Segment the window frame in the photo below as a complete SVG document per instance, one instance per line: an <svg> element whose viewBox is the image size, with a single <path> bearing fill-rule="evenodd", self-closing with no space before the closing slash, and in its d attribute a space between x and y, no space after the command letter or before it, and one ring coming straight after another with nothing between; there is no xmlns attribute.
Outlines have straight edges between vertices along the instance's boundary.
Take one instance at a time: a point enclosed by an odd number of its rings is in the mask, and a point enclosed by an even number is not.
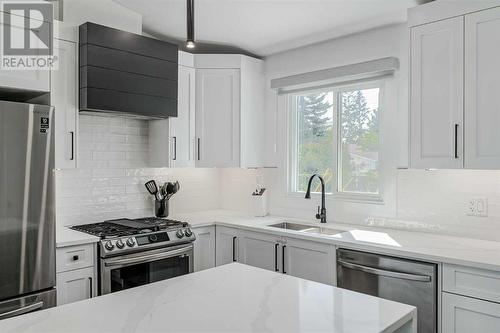
<svg viewBox="0 0 500 333"><path fill-rule="evenodd" d="M305 192L296 190L297 186L298 150L298 114L296 104L297 96L308 93L333 92L333 132L335 144L332 145L334 160L334 164L332 168L335 174L332 180L333 193L327 193L326 195L333 198L345 201L379 204L384 204L384 185L386 176L384 170L384 154L383 149L379 149L379 193L347 192L339 191L340 179L341 175L340 171L341 161L341 133L339 120L341 119L340 106L341 101L339 97L340 93L354 90L379 89L379 106L378 110L379 124L379 141L380 147L383 147L383 125L385 102L385 80L381 79L375 80L365 80L359 82L339 85L325 86L320 88L305 89L287 94L285 102L287 129L287 178L286 182L287 186L287 195L290 197L303 197ZM316 191L311 195L319 195Z"/></svg>

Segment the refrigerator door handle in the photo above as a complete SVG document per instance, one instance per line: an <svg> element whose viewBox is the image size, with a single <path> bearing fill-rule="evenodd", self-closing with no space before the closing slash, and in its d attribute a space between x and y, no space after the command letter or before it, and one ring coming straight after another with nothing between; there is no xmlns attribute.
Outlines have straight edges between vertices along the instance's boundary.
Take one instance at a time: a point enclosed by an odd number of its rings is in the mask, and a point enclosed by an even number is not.
<svg viewBox="0 0 500 333"><path fill-rule="evenodd" d="M0 320L24 314L38 310L42 308L45 302L41 301L20 308L3 313L0 314Z"/></svg>

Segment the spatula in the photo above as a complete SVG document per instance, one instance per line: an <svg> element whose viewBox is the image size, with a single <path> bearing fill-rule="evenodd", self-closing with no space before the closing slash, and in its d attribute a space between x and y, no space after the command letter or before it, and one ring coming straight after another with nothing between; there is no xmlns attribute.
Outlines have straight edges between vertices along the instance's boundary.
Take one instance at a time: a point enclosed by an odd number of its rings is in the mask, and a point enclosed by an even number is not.
<svg viewBox="0 0 500 333"><path fill-rule="evenodd" d="M160 200L158 197L158 188L156 182L153 180L151 180L147 182L146 181L145 186L149 193L155 196L156 200Z"/></svg>

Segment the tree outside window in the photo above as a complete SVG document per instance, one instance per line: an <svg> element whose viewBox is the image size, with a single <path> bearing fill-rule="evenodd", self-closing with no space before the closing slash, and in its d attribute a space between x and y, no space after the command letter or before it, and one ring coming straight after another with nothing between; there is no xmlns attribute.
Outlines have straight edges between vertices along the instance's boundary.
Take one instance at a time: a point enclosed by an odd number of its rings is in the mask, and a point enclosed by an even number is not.
<svg viewBox="0 0 500 333"><path fill-rule="evenodd" d="M333 92L321 92L297 96L296 98L298 125L298 137L297 190L305 192L307 188L308 179L313 174L318 173L324 178L327 192L331 193L333 189L332 182L334 174L332 169L334 162L332 146L333 144ZM313 190L317 192L319 188Z"/></svg>
<svg viewBox="0 0 500 333"><path fill-rule="evenodd" d="M327 192L331 193L335 190L339 192L374 194L378 194L380 178L379 171L379 103L380 87L365 89L339 90L334 89L317 92L313 92L294 95L295 120L296 138L295 156L294 191L301 192L306 190L309 177L315 173L320 174L325 180ZM334 156L334 145L337 145L338 156ZM320 188L318 183L314 191L318 192ZM340 124L334 124L335 119Z"/></svg>

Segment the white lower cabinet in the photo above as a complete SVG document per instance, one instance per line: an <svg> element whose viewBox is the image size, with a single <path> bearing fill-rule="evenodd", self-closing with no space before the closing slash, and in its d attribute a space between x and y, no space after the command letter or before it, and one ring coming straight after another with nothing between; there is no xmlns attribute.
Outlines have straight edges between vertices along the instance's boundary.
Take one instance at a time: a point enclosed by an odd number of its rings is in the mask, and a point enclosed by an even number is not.
<svg viewBox="0 0 500 333"><path fill-rule="evenodd" d="M216 226L216 266L218 266L230 263L239 261L239 255L240 251L238 247L240 243L240 233L239 229L220 226Z"/></svg>
<svg viewBox="0 0 500 333"><path fill-rule="evenodd" d="M97 295L97 277L95 264L96 250L95 244L86 244L56 248L56 268L57 272L56 276L57 304L60 305L87 299Z"/></svg>
<svg viewBox="0 0 500 333"><path fill-rule="evenodd" d="M444 292L442 294L442 333L469 333L473 332L484 333L496 333L500 332L500 304Z"/></svg>
<svg viewBox="0 0 500 333"><path fill-rule="evenodd" d="M194 243L194 271L199 271L215 267L215 226L205 227L193 228L193 231L196 237L196 241Z"/></svg>
<svg viewBox="0 0 500 333"><path fill-rule="evenodd" d="M280 264L282 239L278 236L252 232L244 232L241 237L242 245L241 262L246 264L252 266L274 271L280 271Z"/></svg>
<svg viewBox="0 0 500 333"><path fill-rule="evenodd" d="M87 268L80 269L59 273L58 272L56 282L57 288L57 304L61 305L87 299L95 296L96 284L94 276L94 267L89 267Z"/></svg>
<svg viewBox="0 0 500 333"><path fill-rule="evenodd" d="M293 238L286 238L286 243L283 247L283 264L282 271L287 274L305 279L327 284L334 285L335 281L336 266L335 251L335 247L332 245L302 240Z"/></svg>
<svg viewBox="0 0 500 333"><path fill-rule="evenodd" d="M242 232L240 236L241 242L241 252L240 261L248 265L283 273L317 282L333 285L335 282L335 249L333 245L326 244L287 237L282 237L270 234L253 232Z"/></svg>

